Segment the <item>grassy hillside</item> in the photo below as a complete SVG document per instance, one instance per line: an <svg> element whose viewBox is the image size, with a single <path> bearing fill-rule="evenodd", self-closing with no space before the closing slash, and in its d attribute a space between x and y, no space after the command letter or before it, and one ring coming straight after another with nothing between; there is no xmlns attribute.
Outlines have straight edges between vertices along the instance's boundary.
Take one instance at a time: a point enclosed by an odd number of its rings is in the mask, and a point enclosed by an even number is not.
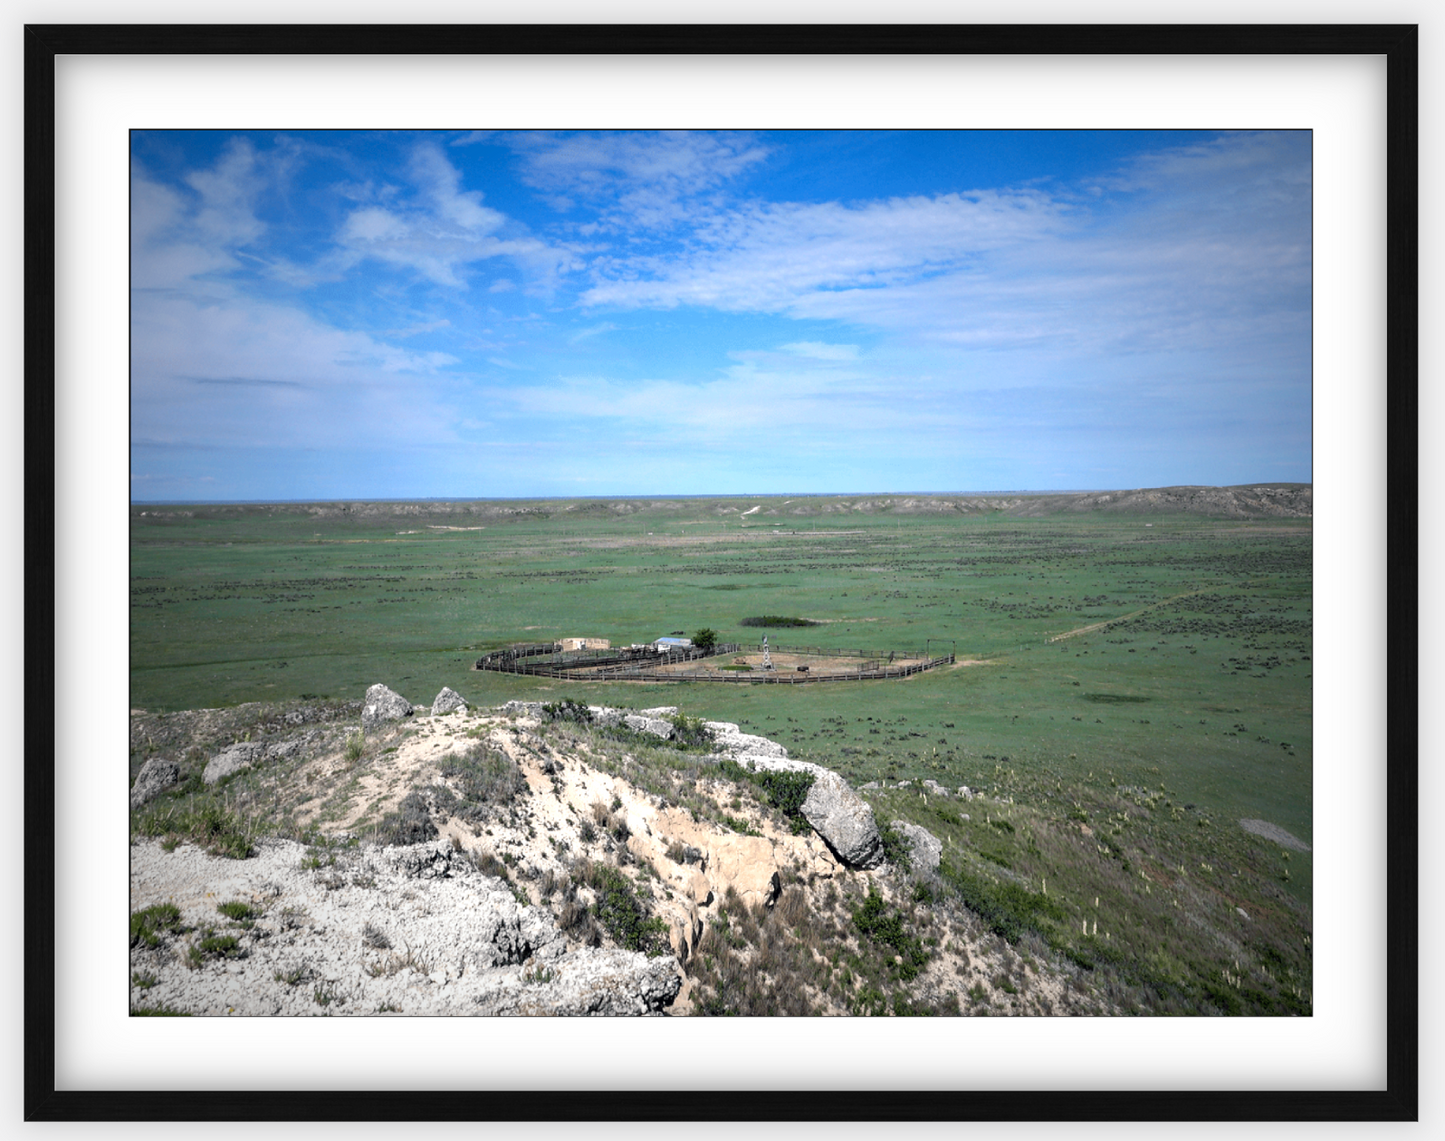
<svg viewBox="0 0 1445 1141"><path fill-rule="evenodd" d="M836 498L188 508L132 510L131 705L158 711L307 697L354 698L378 680L425 704L446 684L481 706L521 697L627 705L677 704L691 715L738 722L860 782L932 779L1014 800L1008 824L944 819L915 789L875 793L880 813L919 821L947 841L955 889L1005 913L1009 885L1038 894L1045 880L1056 908L1027 917L1035 931L1097 958L1118 955L1161 987L1214 970L1229 939L1263 938L1297 978L1307 975L1311 856L1242 830L1239 819L1263 819L1311 841L1311 520L1302 516L1234 517L1245 497L1231 497L1217 518L1199 510L1134 514L1072 507L1031 518L1040 502ZM772 642L851 648L955 650L960 664L899 682L833 683L799 687L566 683L470 671L476 653L517 641L588 635L625 643L711 626L722 641L756 642L746 616L795 615L820 625L770 632ZM1271 502L1302 502L1298 489L1281 489Z"/></svg>

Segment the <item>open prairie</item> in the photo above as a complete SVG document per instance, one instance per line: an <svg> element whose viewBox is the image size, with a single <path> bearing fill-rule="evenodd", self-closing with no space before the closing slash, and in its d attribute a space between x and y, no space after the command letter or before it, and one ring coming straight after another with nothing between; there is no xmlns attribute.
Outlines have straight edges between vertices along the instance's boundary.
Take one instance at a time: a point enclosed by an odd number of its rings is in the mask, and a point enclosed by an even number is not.
<svg viewBox="0 0 1445 1141"><path fill-rule="evenodd" d="M1312 801L1311 668L1311 520L1305 516L1235 517L1142 504L1131 510L1081 509L1052 499L952 502L875 496L259 506L134 506L131 515L131 705L153 712L318 698L355 699L377 681L424 705L446 684L482 707L516 698L644 707L675 704L689 716L736 722L864 785L879 817L920 823L944 841L944 881L1007 939L1027 932L1086 968L1105 967L1156 995L1156 1011L1309 1012ZM473 671L478 653L512 644L587 635L623 645L708 627L724 642L810 648L956 653L957 663L901 680L801 685L576 683ZM920 780L983 789L1009 806L997 816L919 791ZM1240 984L1231 945L1266 964L1276 985ZM809 620L809 627L760 628L743 620L768 614Z"/></svg>

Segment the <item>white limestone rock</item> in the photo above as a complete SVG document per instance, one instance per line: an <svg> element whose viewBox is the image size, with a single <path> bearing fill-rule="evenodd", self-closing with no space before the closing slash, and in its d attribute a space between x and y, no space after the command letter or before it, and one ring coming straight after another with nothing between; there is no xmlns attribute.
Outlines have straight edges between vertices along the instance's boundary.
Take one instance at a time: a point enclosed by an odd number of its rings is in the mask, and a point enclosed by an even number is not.
<svg viewBox="0 0 1445 1141"><path fill-rule="evenodd" d="M457 710L465 711L468 707L468 703L455 691L445 685L438 694L431 706L431 712L434 717L447 714Z"/></svg>
<svg viewBox="0 0 1445 1141"><path fill-rule="evenodd" d="M363 729L371 733L389 722L403 719L412 715L413 707L408 701L383 684L379 683L370 687L365 694L362 715Z"/></svg>
<svg viewBox="0 0 1445 1141"><path fill-rule="evenodd" d="M927 874L937 870L940 864L943 843L926 829L905 821L899 821L894 824L895 830L904 837L909 846L912 859L912 870L917 873Z"/></svg>
<svg viewBox="0 0 1445 1141"><path fill-rule="evenodd" d="M153 756L145 762L139 772L130 794L130 808L137 809L180 781L180 767L176 762Z"/></svg>
<svg viewBox="0 0 1445 1141"><path fill-rule="evenodd" d="M814 783L801 808L802 814L843 864L851 868L868 869L876 867L884 860L882 844L871 807L848 786L840 775L824 769Z"/></svg>

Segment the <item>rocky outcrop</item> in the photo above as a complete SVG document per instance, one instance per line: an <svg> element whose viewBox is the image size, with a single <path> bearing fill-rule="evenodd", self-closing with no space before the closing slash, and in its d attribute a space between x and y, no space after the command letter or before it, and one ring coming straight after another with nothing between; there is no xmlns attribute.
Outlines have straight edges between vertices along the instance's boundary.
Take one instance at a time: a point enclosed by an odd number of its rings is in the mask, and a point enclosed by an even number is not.
<svg viewBox="0 0 1445 1141"><path fill-rule="evenodd" d="M207 784L214 784L228 776L252 766L265 756L266 748L264 744L257 742L242 742L234 744L223 750L209 761L203 772L203 781Z"/></svg>
<svg viewBox="0 0 1445 1141"><path fill-rule="evenodd" d="M781 893L781 881L772 842L762 837L718 837L708 850L707 867L710 880L734 889L746 904L760 903L770 907Z"/></svg>
<svg viewBox="0 0 1445 1141"><path fill-rule="evenodd" d="M844 865L852 868L867 869L876 867L883 862L883 848L871 807L856 794L838 774L826 770L816 779L800 810L804 817Z"/></svg>
<svg viewBox="0 0 1445 1141"><path fill-rule="evenodd" d="M682 981L673 958L649 958L641 953L618 950L575 951L545 968L517 971L496 978L493 989L476 997L477 1015L603 1016L608 1017L658 1014L675 999Z"/></svg>
<svg viewBox="0 0 1445 1141"><path fill-rule="evenodd" d="M677 706L658 707L639 711L601 706L589 706L588 710L594 724L604 727L622 726L637 732L650 734L665 739L671 738L676 730L670 718L676 716ZM541 719L545 717L544 703L535 702L509 701L502 708L502 712L507 715L531 717Z"/></svg>
<svg viewBox="0 0 1445 1141"><path fill-rule="evenodd" d="M309 730L296 735L269 742L238 742L222 750L207 763L202 775L205 783L214 784L231 775L266 761L284 760L294 758L303 753L320 735L318 730Z"/></svg>
<svg viewBox="0 0 1445 1141"><path fill-rule="evenodd" d="M548 910L520 904L505 881L477 872L471 862L439 843L387 849L336 849L320 867L308 867L306 847L292 841L262 840L251 860L223 860L185 844L168 853L157 841L142 839L131 848L131 908L136 911L166 901L180 910L178 929L162 932L155 946L141 943L131 950L132 969L156 980L148 991L131 994L136 1005L164 1004L196 1014L297 1015L401 1013L407 1015L635 1015L661 1012L677 995L681 982L677 959L614 949L571 947ZM206 931L236 938L232 954L191 956ZM244 900L255 913L245 924L229 923L217 911L218 902Z"/></svg>
<svg viewBox="0 0 1445 1141"><path fill-rule="evenodd" d="M937 870L941 862L942 842L926 829L905 821L896 821L892 827L907 841L910 849L912 870L916 873L929 874Z"/></svg>
<svg viewBox="0 0 1445 1141"><path fill-rule="evenodd" d="M142 765L130 794L130 809L137 809L180 781L180 768L178 763L153 756Z"/></svg>
<svg viewBox="0 0 1445 1141"><path fill-rule="evenodd" d="M468 704L463 697L449 687L444 686L433 701L431 708L432 716L438 716L447 714L457 710L467 710Z"/></svg>
<svg viewBox="0 0 1445 1141"><path fill-rule="evenodd" d="M718 750L737 756L788 757L787 749L782 745L766 738L742 732L737 724L733 723L708 721L703 724L713 735L715 746Z"/></svg>
<svg viewBox="0 0 1445 1141"><path fill-rule="evenodd" d="M379 683L368 688L365 696L362 713L363 730L373 732L389 722L403 719L412 715L413 707L409 702L383 684Z"/></svg>
<svg viewBox="0 0 1445 1141"><path fill-rule="evenodd" d="M836 775L833 771L814 763L795 760L790 758L761 754L741 754L734 758L740 765L753 771L783 771L812 773L816 778L825 775Z"/></svg>
<svg viewBox="0 0 1445 1141"><path fill-rule="evenodd" d="M670 738L675 730L671 721L661 718L639 713L625 713L622 718L622 724L636 732L647 733L665 739Z"/></svg>

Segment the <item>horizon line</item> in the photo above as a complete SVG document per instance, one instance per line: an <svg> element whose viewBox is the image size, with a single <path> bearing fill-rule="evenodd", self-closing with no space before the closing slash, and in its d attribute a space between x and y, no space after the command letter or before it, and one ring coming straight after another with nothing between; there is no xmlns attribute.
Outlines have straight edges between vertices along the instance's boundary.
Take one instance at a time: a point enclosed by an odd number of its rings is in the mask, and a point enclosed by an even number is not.
<svg viewBox="0 0 1445 1141"><path fill-rule="evenodd" d="M1157 491L1187 488L1224 489L1270 487L1312 487L1312 481L1261 481L1231 484L1174 484L1134 487L1110 487L1067 489L998 489L963 491L898 491L721 493L678 494L650 493L544 496L362 496L243 499L129 499L130 506L246 506L359 503L555 502L586 500L659 500L742 499L803 499L912 496L948 497L1076 495L1137 491Z"/></svg>

